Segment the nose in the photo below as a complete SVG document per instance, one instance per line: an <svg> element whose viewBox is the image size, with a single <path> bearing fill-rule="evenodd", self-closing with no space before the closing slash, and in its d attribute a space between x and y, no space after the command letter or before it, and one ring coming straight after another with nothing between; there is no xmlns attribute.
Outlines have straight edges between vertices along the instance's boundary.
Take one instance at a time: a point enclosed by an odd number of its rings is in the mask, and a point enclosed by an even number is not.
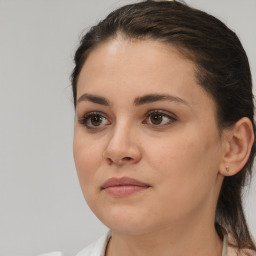
<svg viewBox="0 0 256 256"><path fill-rule="evenodd" d="M140 161L141 157L141 153L140 148L134 134L130 128L124 125L123 126L117 127L114 129L108 142L105 150L103 153L103 157L108 163L109 164L115 164L120 166L126 164L134 164Z"/></svg>

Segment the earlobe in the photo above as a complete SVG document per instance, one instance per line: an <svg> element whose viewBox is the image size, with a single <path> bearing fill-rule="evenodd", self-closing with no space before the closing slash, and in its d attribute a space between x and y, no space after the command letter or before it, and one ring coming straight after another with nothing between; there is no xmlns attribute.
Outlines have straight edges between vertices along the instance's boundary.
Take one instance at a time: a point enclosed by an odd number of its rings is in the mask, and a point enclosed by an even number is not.
<svg viewBox="0 0 256 256"><path fill-rule="evenodd" d="M228 129L227 134L228 134L225 138L224 144L225 144L222 161L220 165L219 172L224 176L230 176L234 175L240 171L244 166L248 160L254 140L254 133L252 124L249 118L244 117L237 121L233 127Z"/></svg>

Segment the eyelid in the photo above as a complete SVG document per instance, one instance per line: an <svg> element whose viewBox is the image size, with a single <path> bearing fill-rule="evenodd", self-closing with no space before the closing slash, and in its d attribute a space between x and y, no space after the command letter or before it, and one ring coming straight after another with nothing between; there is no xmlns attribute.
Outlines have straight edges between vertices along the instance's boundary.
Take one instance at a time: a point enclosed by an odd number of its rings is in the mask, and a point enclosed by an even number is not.
<svg viewBox="0 0 256 256"><path fill-rule="evenodd" d="M78 120L79 122L84 120L86 118L93 115L98 115L102 116L107 119L105 116L105 114L100 111L90 111L86 113L81 115L82 116L78 118Z"/></svg>
<svg viewBox="0 0 256 256"><path fill-rule="evenodd" d="M147 116L148 116L153 113L158 113L162 114L166 116L169 116L170 118L177 119L176 115L168 111L160 109L153 109L149 111L148 111L146 115Z"/></svg>

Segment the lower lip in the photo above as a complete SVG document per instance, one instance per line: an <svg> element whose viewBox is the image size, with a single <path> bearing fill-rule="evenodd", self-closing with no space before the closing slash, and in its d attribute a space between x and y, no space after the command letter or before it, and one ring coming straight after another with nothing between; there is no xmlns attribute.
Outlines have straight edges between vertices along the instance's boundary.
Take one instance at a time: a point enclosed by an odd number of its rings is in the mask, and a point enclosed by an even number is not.
<svg viewBox="0 0 256 256"><path fill-rule="evenodd" d="M124 185L120 186L111 186L104 189L104 191L108 193L110 195L114 197L125 197L130 195L135 194L139 192L144 191L148 188L147 186L143 186L129 185Z"/></svg>

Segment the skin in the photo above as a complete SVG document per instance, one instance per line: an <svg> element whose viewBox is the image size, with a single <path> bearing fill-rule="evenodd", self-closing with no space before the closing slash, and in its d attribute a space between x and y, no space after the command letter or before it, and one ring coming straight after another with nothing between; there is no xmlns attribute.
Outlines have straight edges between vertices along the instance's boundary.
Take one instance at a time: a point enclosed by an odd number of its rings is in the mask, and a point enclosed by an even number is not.
<svg viewBox="0 0 256 256"><path fill-rule="evenodd" d="M185 58L172 47L155 41L133 41L121 38L117 38L100 45L90 53L81 71L77 86L77 105L74 138L74 157L81 188L88 204L99 219L112 230L112 237L107 254L128 256L133 255L155 255L164 256L203 255L214 256L221 255L222 243L215 231L214 224L216 204L223 178L220 170L224 169L228 142L230 133L220 132L216 122L216 106L213 100L196 81L194 64ZM128 196L114 197L101 188L104 182L111 177L130 177L148 184L149 188ZM133 100L149 94L161 94L175 96L170 100L162 100L136 105ZM93 126L89 117L86 123L81 123L85 115L92 112L99 112L103 117L99 126ZM156 109L166 114L159 125L154 125L148 112ZM108 101L109 107L103 104L84 96L86 94L104 98Z"/></svg>

